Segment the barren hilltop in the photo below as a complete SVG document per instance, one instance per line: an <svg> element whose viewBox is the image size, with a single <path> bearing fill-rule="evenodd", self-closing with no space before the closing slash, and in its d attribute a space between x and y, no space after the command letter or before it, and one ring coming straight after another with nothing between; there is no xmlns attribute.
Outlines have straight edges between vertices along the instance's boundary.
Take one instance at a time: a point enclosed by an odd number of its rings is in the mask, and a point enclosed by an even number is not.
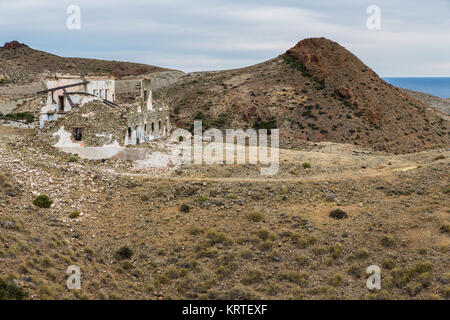
<svg viewBox="0 0 450 320"><path fill-rule="evenodd" d="M3 47L0 47L0 64L1 68L0 73L4 80L5 84L21 85L30 83L39 80L42 75L54 73L68 73L85 75L91 73L103 73L117 77L130 76L135 76L147 73L166 70L168 69L143 64L117 61L112 61L93 59L62 57L45 52L33 49L22 43L15 41L5 43Z"/></svg>
<svg viewBox="0 0 450 320"><path fill-rule="evenodd" d="M300 41L297 45L278 57L250 67L233 70L188 74L180 81L167 88L163 89L169 98L178 125L187 128L191 126L194 118L203 119L212 127L280 127L282 147L300 147L300 141L330 141L370 147L376 150L399 153L419 151L438 145L448 145L448 122L432 108L387 83L355 56L337 43L324 38L314 38Z"/></svg>

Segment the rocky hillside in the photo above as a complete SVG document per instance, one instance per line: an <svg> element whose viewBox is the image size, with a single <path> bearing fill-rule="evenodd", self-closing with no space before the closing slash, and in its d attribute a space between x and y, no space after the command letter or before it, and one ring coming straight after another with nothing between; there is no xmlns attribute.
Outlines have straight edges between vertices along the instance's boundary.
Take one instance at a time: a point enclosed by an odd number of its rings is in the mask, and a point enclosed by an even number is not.
<svg viewBox="0 0 450 320"><path fill-rule="evenodd" d="M35 130L0 126L0 293L0 299L280 299L350 299L450 299L450 185L448 181L450 151L444 149L404 155L383 155L367 152L360 147L329 143L306 143L303 150L280 150L280 169L276 176L261 176L256 165L195 165L170 168L164 175L149 173L136 162L116 160L82 160L40 143ZM366 288L367 267L371 265L381 266L382 290L370 291ZM71 264L81 268L81 290L68 290L66 270Z"/></svg>
<svg viewBox="0 0 450 320"><path fill-rule="evenodd" d="M49 53L33 49L24 44L15 41L7 42L3 47L0 47L0 86L9 84L12 85L22 85L31 83L39 80L42 75L50 73L69 73L76 74L103 73L119 77L139 75L152 72L167 70L167 69L149 65L134 63L115 61L110 61L93 59L75 58L60 57Z"/></svg>
<svg viewBox="0 0 450 320"><path fill-rule="evenodd" d="M407 94L424 103L433 107L443 113L450 116L450 98L442 98L429 94L417 91L405 89L403 88L399 88L401 91Z"/></svg>
<svg viewBox="0 0 450 320"><path fill-rule="evenodd" d="M167 96L174 113L174 118L178 126L191 128L194 118L202 119L207 126L224 128L229 127L281 128L280 143L282 147L299 147L302 141L328 141L350 143L383 151L399 153L419 151L438 145L449 146L448 129L450 124L435 110L387 83L355 56L337 43L323 38L301 40L297 45L278 57L260 64L241 69L216 72L191 73L171 86L158 92Z"/></svg>
<svg viewBox="0 0 450 320"><path fill-rule="evenodd" d="M36 112L40 109L41 98L35 95L36 92L45 88L42 77L48 74L59 73L65 73L85 75L90 74L112 75L118 77L129 77L145 75L150 75L153 80L154 87L157 88L176 82L184 73L180 71L167 69L149 65L128 62L112 61L78 58L69 58L56 56L46 52L35 50L22 43L16 41L12 41L4 44L0 49L0 114L24 112Z"/></svg>

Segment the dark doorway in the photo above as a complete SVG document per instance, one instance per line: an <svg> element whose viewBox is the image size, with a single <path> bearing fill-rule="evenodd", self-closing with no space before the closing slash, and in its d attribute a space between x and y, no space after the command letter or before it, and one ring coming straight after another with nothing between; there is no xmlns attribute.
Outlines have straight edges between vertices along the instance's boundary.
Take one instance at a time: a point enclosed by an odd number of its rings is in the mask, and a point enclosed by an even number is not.
<svg viewBox="0 0 450 320"><path fill-rule="evenodd" d="M136 133L136 144L139 144L140 142L141 135L140 131L140 127L138 126L135 127Z"/></svg>
<svg viewBox="0 0 450 320"><path fill-rule="evenodd" d="M144 89L144 94L143 92L144 98L144 103L147 102L148 97L148 93L146 89Z"/></svg>
<svg viewBox="0 0 450 320"><path fill-rule="evenodd" d="M80 128L74 128L74 140L77 141L81 141L82 139L82 129Z"/></svg>
<svg viewBox="0 0 450 320"><path fill-rule="evenodd" d="M63 112L64 110L64 97L65 96L61 95L59 96L58 97L58 111Z"/></svg>

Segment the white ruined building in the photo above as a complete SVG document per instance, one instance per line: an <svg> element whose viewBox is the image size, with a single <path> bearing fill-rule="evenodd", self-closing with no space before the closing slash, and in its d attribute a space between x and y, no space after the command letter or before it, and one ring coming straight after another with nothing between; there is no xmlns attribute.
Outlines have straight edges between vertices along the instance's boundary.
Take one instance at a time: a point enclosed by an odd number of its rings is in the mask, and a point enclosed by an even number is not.
<svg viewBox="0 0 450 320"><path fill-rule="evenodd" d="M38 92L45 95L40 116L40 127L43 128L47 122L67 117L59 125L59 130L53 134L61 139L55 146L67 152L90 158L105 158L123 149L128 145L138 145L147 141L168 137L171 128L169 108L163 99L154 100L152 94L152 78L130 79L117 79L106 77L83 77L71 75L57 75L46 78L47 89ZM88 103L98 101L98 112L81 113L77 111ZM100 110L111 111L120 107L122 103L125 111L108 115ZM115 117L122 114L117 121L109 121L111 116ZM101 146L95 145L100 141L105 143ZM111 123L117 124L112 128Z"/></svg>
<svg viewBox="0 0 450 320"><path fill-rule="evenodd" d="M46 122L55 120L67 114L75 107L79 107L91 101L99 99L103 99L114 102L116 94L116 80L107 78L83 78L73 75L55 75L45 78L47 89L38 93L47 93L45 104L41 109L40 116L40 127L43 128Z"/></svg>

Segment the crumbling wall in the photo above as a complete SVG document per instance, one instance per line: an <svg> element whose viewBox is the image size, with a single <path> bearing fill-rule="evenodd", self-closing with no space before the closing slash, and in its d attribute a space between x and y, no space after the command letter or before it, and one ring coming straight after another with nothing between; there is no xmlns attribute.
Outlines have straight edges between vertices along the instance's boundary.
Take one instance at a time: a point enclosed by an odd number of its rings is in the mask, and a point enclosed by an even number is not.
<svg viewBox="0 0 450 320"><path fill-rule="evenodd" d="M152 81L151 86L152 90L156 90L170 85L177 82L179 80L185 75L185 73L180 71L163 71L159 72L156 72L149 75L151 77Z"/></svg>
<svg viewBox="0 0 450 320"><path fill-rule="evenodd" d="M115 94L116 100L119 100L127 102L131 102L135 100L136 99L136 95L137 87L140 83L139 79L123 79L119 80L115 80Z"/></svg>
<svg viewBox="0 0 450 320"><path fill-rule="evenodd" d="M90 82L86 86L85 92L96 95L101 98L113 101L115 100L116 90L116 83L115 85L116 80L112 79L107 79L95 77L86 77L86 80Z"/></svg>
<svg viewBox="0 0 450 320"><path fill-rule="evenodd" d="M47 124L43 131L43 138L47 140L53 146L58 140L52 135L62 127L72 134L72 140L75 141L74 132L76 128L81 128L81 141L84 146L97 147L114 143L115 141L123 146L126 129L126 108L112 108L98 101L93 101L79 108L74 109L64 117Z"/></svg>
<svg viewBox="0 0 450 320"><path fill-rule="evenodd" d="M157 108L149 111L147 108L140 108L140 106L135 105L127 112L127 126L125 138L125 145L134 145L156 139L167 137L172 128L170 122L170 111L166 108Z"/></svg>

